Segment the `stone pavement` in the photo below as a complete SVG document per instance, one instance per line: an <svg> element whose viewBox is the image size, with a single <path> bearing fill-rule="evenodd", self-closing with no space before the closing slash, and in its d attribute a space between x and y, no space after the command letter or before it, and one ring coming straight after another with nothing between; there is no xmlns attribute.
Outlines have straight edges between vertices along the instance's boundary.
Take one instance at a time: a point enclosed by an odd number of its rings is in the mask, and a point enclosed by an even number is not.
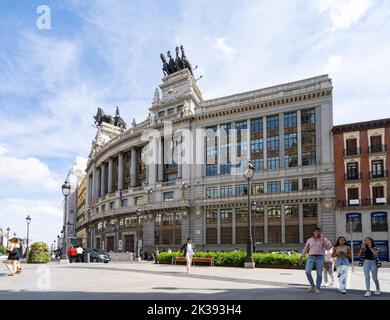
<svg viewBox="0 0 390 320"><path fill-rule="evenodd" d="M238 268L193 266L190 274L185 273L185 266L157 265L147 262L119 263L112 262L108 264L70 264L64 263L58 264L52 263L45 265L26 265L22 274L8 278L5 266L0 266L0 300L9 299L46 299L50 300L77 299L144 299L148 300L213 299L217 300L228 299L252 299L266 300L271 299L302 300L352 300L383 299L390 300L390 268L381 268L379 274L380 282L383 294L379 297L364 298L364 276L361 268L356 268L355 273L349 273L348 293L345 295L339 294L335 288L323 288L319 295L307 293L307 281L303 270L275 269L257 269L253 270Z"/></svg>

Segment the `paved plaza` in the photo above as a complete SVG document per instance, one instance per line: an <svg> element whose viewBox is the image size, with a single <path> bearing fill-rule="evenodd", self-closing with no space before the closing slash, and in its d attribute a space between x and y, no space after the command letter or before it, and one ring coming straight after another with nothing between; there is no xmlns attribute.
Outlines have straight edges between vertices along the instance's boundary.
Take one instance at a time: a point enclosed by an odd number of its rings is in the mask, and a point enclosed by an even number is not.
<svg viewBox="0 0 390 320"><path fill-rule="evenodd" d="M304 270L274 269L266 269L260 268L253 270L239 268L195 266L188 275L184 266L156 265L149 262L131 263L117 262L107 264L72 264L64 263L58 264L52 263L45 265L26 265L22 274L12 277L8 277L5 267L1 265L0 276L0 300L9 299L46 299L50 300L79 299L158 299L169 300L192 299L251 299L265 300L270 299L298 299L313 300L336 299L366 299L390 299L390 268L381 268L379 275L383 294L379 297L364 298L364 276L361 268L356 268L355 273L350 273L348 295L343 295L337 292L336 288L323 288L320 294L310 294L306 292L307 286Z"/></svg>

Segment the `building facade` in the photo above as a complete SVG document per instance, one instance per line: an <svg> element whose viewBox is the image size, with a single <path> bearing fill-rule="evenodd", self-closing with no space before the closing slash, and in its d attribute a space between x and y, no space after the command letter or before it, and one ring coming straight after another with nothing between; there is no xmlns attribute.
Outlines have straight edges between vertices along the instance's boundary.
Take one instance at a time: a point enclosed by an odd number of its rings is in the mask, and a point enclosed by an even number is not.
<svg viewBox="0 0 390 320"><path fill-rule="evenodd" d="M147 252L169 248L176 249L190 235L198 246L206 250L226 250L245 247L247 242L247 192L256 202L254 209L254 232L258 251L285 249L300 249L306 238L310 237L314 226L321 226L330 240L335 238L333 150L332 133L332 84L327 75L211 100L204 100L192 74L185 69L163 77L160 90L156 89L148 118L126 130L104 123L99 128L93 143L86 171L86 213L78 218L78 230L85 228L88 245L109 251L134 252L140 247ZM243 174L249 159L256 167L249 191Z"/></svg>
<svg viewBox="0 0 390 320"><path fill-rule="evenodd" d="M81 181L77 186L76 193L76 227L78 223L78 222L85 217L87 207L86 204L86 175L84 174ZM81 246L85 248L86 246L87 248L87 239L86 228L85 227L76 229L76 238L81 240Z"/></svg>
<svg viewBox="0 0 390 320"><path fill-rule="evenodd" d="M373 121L341 125L333 128L336 192L336 232L338 236L343 235L349 240L353 237L356 252L360 247L364 237L369 236L373 238L380 249L382 260L389 261L389 231L388 218L390 206L390 195L388 171L390 164L388 149L390 142L390 119L382 119Z"/></svg>

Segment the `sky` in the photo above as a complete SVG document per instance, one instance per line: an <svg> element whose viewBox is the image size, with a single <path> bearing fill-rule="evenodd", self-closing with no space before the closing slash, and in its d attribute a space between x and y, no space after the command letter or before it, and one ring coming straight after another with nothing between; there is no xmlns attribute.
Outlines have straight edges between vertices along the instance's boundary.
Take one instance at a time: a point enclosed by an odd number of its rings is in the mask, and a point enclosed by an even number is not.
<svg viewBox="0 0 390 320"><path fill-rule="evenodd" d="M143 121L147 116L155 88L161 83L162 73L159 54L182 44L193 67L198 65L194 75L203 78L197 82L205 100L329 73L333 81L334 125L390 117L390 2L385 0L241 0L179 0L164 1L102 0L21 0L17 1L1 0L0 5L0 228L8 228L23 238L27 232L25 218L28 213L32 218L30 233L34 241L41 240L51 244L61 229L63 200L61 186L77 156L87 157L96 131L92 124L98 107L113 115L117 105L127 123ZM50 29L38 28L42 10L37 14L37 8L44 4L50 8Z"/></svg>

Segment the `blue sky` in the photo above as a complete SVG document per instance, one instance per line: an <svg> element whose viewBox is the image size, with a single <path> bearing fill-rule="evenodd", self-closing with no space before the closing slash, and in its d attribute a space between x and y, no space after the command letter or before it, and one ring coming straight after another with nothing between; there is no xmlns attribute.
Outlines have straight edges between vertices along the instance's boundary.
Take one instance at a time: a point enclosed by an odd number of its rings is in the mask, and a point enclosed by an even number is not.
<svg viewBox="0 0 390 320"><path fill-rule="evenodd" d="M60 186L76 156L87 157L95 131L92 118L98 106L113 114L116 106L120 107L122 116L129 124L134 117L138 123L147 116L154 90L161 82L162 74L159 54L183 44L191 63L199 66L195 76L204 75L198 83L205 100L323 74L329 74L334 84L334 124L390 117L390 62L390 2L383 0L316 0L236 1L232 0L196 1L93 1L67 0L61 1L5 0L0 3L0 227L9 227L19 235L25 235L25 217L28 212L32 217L32 239L52 242L61 228L62 200ZM39 30L36 26L36 8L41 5L48 5L51 10L51 30Z"/></svg>

